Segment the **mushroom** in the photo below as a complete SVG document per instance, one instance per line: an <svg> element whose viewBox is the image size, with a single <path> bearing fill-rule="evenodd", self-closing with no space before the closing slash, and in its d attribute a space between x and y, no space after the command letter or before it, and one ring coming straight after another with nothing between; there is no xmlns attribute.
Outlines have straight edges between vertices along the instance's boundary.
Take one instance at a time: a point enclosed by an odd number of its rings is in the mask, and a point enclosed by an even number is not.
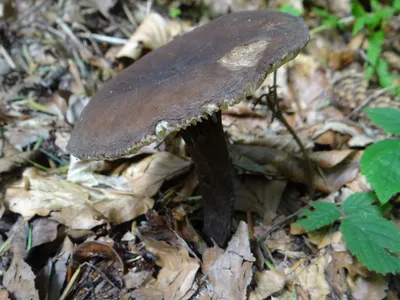
<svg viewBox="0 0 400 300"><path fill-rule="evenodd" d="M67 147L72 155L82 159L114 159L134 153L144 146L161 139L168 133L179 131L186 144L197 171L204 210L204 230L207 237L212 238L219 246L224 246L230 235L234 198L232 178L232 169L221 120L221 110L240 102L255 91L270 73L286 62L294 58L309 39L308 29L302 19L291 15L270 10L259 10L234 13L218 18L183 35L144 56L107 83L94 95L82 114L73 131Z"/></svg>

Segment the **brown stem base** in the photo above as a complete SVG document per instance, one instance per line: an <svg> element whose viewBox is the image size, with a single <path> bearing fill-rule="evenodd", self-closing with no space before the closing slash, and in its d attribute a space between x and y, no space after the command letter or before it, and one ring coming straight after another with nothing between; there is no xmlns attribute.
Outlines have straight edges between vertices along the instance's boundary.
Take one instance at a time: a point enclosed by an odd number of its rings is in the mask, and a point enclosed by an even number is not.
<svg viewBox="0 0 400 300"><path fill-rule="evenodd" d="M221 121L221 113L218 112L194 126L190 126L185 130L181 132L196 168L199 180L199 186L204 208L204 230L207 237L211 238L221 247L225 247L230 236L233 212L234 196L232 178L232 171L231 163Z"/></svg>

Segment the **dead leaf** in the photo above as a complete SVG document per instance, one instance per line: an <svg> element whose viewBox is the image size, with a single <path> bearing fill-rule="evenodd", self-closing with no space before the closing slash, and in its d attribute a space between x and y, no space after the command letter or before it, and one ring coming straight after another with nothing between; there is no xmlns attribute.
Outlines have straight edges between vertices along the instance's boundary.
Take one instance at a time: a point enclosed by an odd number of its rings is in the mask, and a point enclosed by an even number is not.
<svg viewBox="0 0 400 300"><path fill-rule="evenodd" d="M348 281L352 295L356 300L379 300L384 299L387 295L386 291L388 287L388 278L382 275L378 274L373 274L372 277L367 278L359 276L353 281L348 277Z"/></svg>
<svg viewBox="0 0 400 300"><path fill-rule="evenodd" d="M284 288L285 282L285 276L281 273L277 271L269 270L264 270L266 271L256 273L255 276L256 285L255 292L257 299L264 299L280 291Z"/></svg>
<svg viewBox="0 0 400 300"><path fill-rule="evenodd" d="M128 273L124 275L123 279L125 288L129 290L130 289L135 289L142 285L142 284L149 276L150 274L151 273L145 270L139 272L135 272L135 271L131 269Z"/></svg>
<svg viewBox="0 0 400 300"><path fill-rule="evenodd" d="M23 180L19 181L16 187L11 187L6 190L5 199L5 203L11 211L21 214L25 218L32 218L34 215L45 216L51 215L57 221L74 229L88 229L100 224L104 223L101 214L97 212L89 201L89 193L78 185L73 184L55 177L47 177L40 175L36 169L32 168L28 168L22 175L29 181L29 187L27 191Z"/></svg>
<svg viewBox="0 0 400 300"><path fill-rule="evenodd" d="M11 229L8 233L7 236L12 239L11 245L10 249L13 254L13 258L18 258L25 259L27 255L26 243L27 239L27 234L26 225L22 217L18 217L17 221L14 223Z"/></svg>
<svg viewBox="0 0 400 300"><path fill-rule="evenodd" d="M330 168L335 166L341 162L354 152L354 150L333 150L329 151L325 151L313 152L309 154L310 158L315 162L317 163L319 167L324 168Z"/></svg>
<svg viewBox="0 0 400 300"><path fill-rule="evenodd" d="M251 266L255 260L250 250L250 247L247 224L241 221L236 232L230 241L225 251L216 246L206 249L203 254L203 265L202 269L208 280L207 286L210 296L221 299L245 299L247 287L251 280L252 274Z"/></svg>
<svg viewBox="0 0 400 300"><path fill-rule="evenodd" d="M10 124L5 126L5 132L4 134L8 141L16 148L20 150L29 145L36 142L40 139L46 140L50 138L50 130L52 130L52 125L53 119L48 119L42 118L36 117L38 118L33 118L23 121L18 122L18 124Z"/></svg>
<svg viewBox="0 0 400 300"><path fill-rule="evenodd" d="M137 163L134 163L127 168L122 174L129 182L134 194L138 196L147 196L151 197L156 194L165 180L168 180L184 173L188 171L191 165L191 162L183 159L168 152L158 152L143 159Z"/></svg>
<svg viewBox="0 0 400 300"><path fill-rule="evenodd" d="M147 49L152 50L160 47L166 44L176 36L184 33L189 30L189 26L184 23L178 23L178 21L172 21L161 16L160 14L153 12L146 17L129 40L119 51L116 56L117 58L128 57L137 60L141 55L142 49Z"/></svg>
<svg viewBox="0 0 400 300"><path fill-rule="evenodd" d="M161 267L156 280L151 282L145 286L137 289L132 294L132 296L147 295L145 299L159 299L160 294L163 295L164 299L189 299L193 294L192 286L194 282L195 276L200 266L199 259L190 257L188 251L183 247L175 247L171 246L165 242L146 238L143 241L146 249L156 257L157 257L156 264Z"/></svg>
<svg viewBox="0 0 400 300"><path fill-rule="evenodd" d="M30 267L21 257L14 257L10 266L7 270L4 275L2 286L6 287L10 294L17 299L24 299L39 300L39 296L38 292L35 287L35 276Z"/></svg>
<svg viewBox="0 0 400 300"><path fill-rule="evenodd" d="M35 247L45 243L51 242L55 240L57 236L58 229L59 223L56 221L46 218L38 218L33 221L31 225L32 227L32 247Z"/></svg>
<svg viewBox="0 0 400 300"><path fill-rule="evenodd" d="M208 8L212 16L214 17L227 14L229 12L235 12L245 10L250 10L259 8L260 7L259 3L258 6L254 1L236 0L221 0L217 1L209 0L201 0L204 5Z"/></svg>
<svg viewBox="0 0 400 300"><path fill-rule="evenodd" d="M309 293L311 300L317 300L324 299L331 292L331 288L325 277L325 269L327 266L323 255L319 255L318 257L314 258L308 266L304 266L300 267L295 270L295 275L301 286L305 291Z"/></svg>

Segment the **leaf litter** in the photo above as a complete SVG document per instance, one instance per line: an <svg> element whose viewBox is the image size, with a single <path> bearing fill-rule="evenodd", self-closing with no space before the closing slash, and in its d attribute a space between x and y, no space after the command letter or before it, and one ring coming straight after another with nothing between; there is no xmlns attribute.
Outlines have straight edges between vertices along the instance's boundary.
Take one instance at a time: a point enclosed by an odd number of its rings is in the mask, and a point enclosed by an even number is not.
<svg viewBox="0 0 400 300"><path fill-rule="evenodd" d="M245 101L225 111L222 118L231 145L230 154L235 169L236 231L226 249L206 246L199 225L201 206L196 187L198 180L179 136L171 135L160 144L154 144L133 156L115 161L80 161L69 155L65 149L72 127L95 91L129 64L151 51L216 16L239 10L260 8L264 1L165 1L161 4L150 1L99 1L81 2L68 0L60 2L5 1L0 10L0 35L2 42L0 53L0 187L1 205L0 209L2 298L31 299L73 299L79 295L83 299L105 296L117 299L293 299L337 299L351 295L355 299L395 299L399 294L398 280L369 271L348 250L341 233L333 226L323 230L307 233L293 225L299 209L307 205L311 199L304 197L305 186L309 184L299 146L285 126L272 115L265 104ZM313 34L311 41L297 58L277 71L277 91L279 107L309 153L313 168L316 193L312 200L340 204L352 193L370 191L371 187L360 172L360 157L367 146L389 136L372 124L363 111L364 107L400 107L394 97L366 80L363 73L362 51L366 49L363 32L346 41L336 28ZM287 4L302 12L311 28L317 26L315 17L301 1L269 1L272 9ZM311 1L313 6L327 9L342 18L350 13L349 2L345 1L326 7L326 1ZM389 40L383 54L393 70L400 62L397 46ZM270 75L254 97L266 92L273 82ZM394 21L388 25L388 35L395 31ZM257 246L257 239L264 235L263 247ZM398 224L398 214L392 218Z"/></svg>

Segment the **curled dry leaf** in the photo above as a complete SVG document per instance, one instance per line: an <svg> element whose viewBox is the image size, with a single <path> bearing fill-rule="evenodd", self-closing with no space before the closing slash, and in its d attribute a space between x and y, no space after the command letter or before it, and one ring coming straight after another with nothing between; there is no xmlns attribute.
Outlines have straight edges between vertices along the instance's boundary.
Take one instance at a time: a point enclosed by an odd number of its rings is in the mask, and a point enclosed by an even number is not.
<svg viewBox="0 0 400 300"><path fill-rule="evenodd" d="M175 247L171 246L165 242L146 238L143 241L146 249L157 257L156 264L161 267L156 281L150 281L149 284L134 291L131 296L141 299L160 299L190 299L194 292L192 286L194 283L195 276L200 266L199 259L190 257L188 251L183 247ZM145 294L147 298L139 298L144 296ZM158 298L161 294L163 298Z"/></svg>
<svg viewBox="0 0 400 300"><path fill-rule="evenodd" d="M142 49L147 49L152 50L160 47L172 40L176 36L184 33L189 30L189 26L184 23L179 23L176 21L172 21L163 17L157 13L150 13L143 21L125 45L119 51L116 56L117 58L128 57L137 60L141 55Z"/></svg>
<svg viewBox="0 0 400 300"><path fill-rule="evenodd" d="M145 196L135 196L127 194L122 194L104 189L89 189L54 176L44 176L33 168L29 168L23 174L25 180L18 181L16 185L7 189L5 196L5 202L9 209L20 214L25 218L30 218L35 215L46 216L50 215L51 218L73 229L89 229L93 227L104 223L107 221L118 224L134 218L146 212L154 203L153 199ZM24 186L27 181L29 186Z"/></svg>
<svg viewBox="0 0 400 300"><path fill-rule="evenodd" d="M149 156L142 160L129 166L122 174L124 176L130 181L130 185L135 195L148 196L150 197L156 194L165 180L171 179L188 171L191 165L191 162L183 159L168 152L158 152L150 156Z"/></svg>
<svg viewBox="0 0 400 300"><path fill-rule="evenodd" d="M117 190L129 192L129 182L126 178L118 176L108 176L96 173L98 172L105 171L108 167L107 162L103 160L97 161L92 161L80 160L71 155L70 166L68 172L68 181L80 184L87 187L94 187L98 186L103 185L110 187Z"/></svg>
<svg viewBox="0 0 400 300"><path fill-rule="evenodd" d="M251 253L250 248L247 224L241 221L235 234L230 241L225 251L217 246L206 249L203 255L203 265L202 269L208 280L207 283L208 294L213 298L224 299L246 299L246 290L252 278L252 272L251 267L255 259Z"/></svg>
<svg viewBox="0 0 400 300"><path fill-rule="evenodd" d="M12 294L15 299L24 299L39 300L39 296L38 292L35 287L35 275L28 264L20 257L14 257L10 266L5 273L3 279L2 285Z"/></svg>

